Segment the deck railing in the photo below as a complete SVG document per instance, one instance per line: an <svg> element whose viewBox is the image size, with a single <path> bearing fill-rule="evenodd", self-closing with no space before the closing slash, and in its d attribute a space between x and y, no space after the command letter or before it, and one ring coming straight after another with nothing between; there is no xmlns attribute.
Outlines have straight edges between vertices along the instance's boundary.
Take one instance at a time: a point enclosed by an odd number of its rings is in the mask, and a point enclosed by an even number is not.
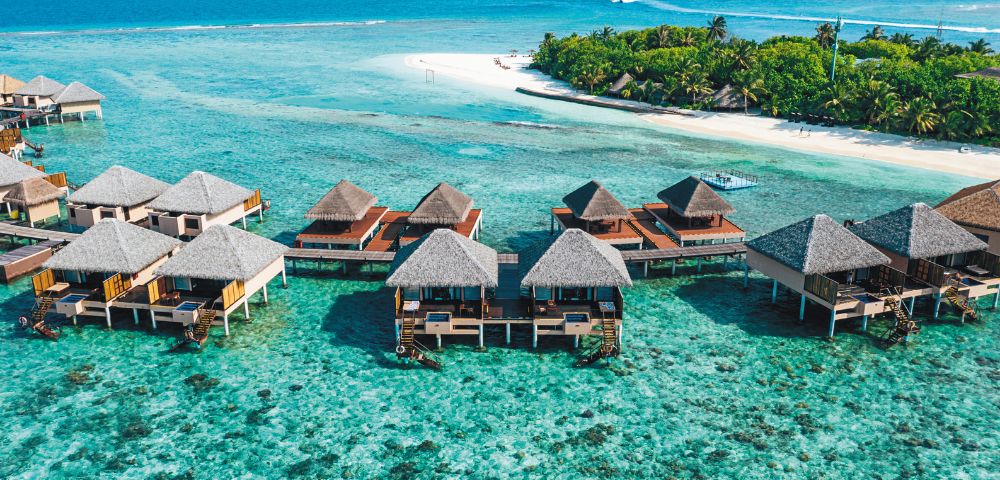
<svg viewBox="0 0 1000 480"><path fill-rule="evenodd" d="M882 265L875 267L872 271L871 282L877 285L896 288L901 292L905 284L906 278L906 274L888 265Z"/></svg>
<svg viewBox="0 0 1000 480"><path fill-rule="evenodd" d="M131 276L121 273L117 273L104 281L102 291L104 303L111 302L111 301L123 294L131 288Z"/></svg>
<svg viewBox="0 0 1000 480"><path fill-rule="evenodd" d="M970 254L968 265L975 265L990 272L991 275L995 277L1000 277L1000 256L986 251L981 251Z"/></svg>
<svg viewBox="0 0 1000 480"><path fill-rule="evenodd" d="M821 274L812 274L805 277L804 289L823 300L832 305L836 305L838 296L839 284L835 281Z"/></svg>
<svg viewBox="0 0 1000 480"><path fill-rule="evenodd" d="M945 275L944 273L945 267L925 259L918 259L909 261L907 274L912 277L920 281L939 287L944 286L945 282Z"/></svg>
<svg viewBox="0 0 1000 480"><path fill-rule="evenodd" d="M224 288L222 293L223 303L223 310L227 309L234 304L245 295L245 283L239 280L234 280Z"/></svg>
<svg viewBox="0 0 1000 480"><path fill-rule="evenodd" d="M12 128L8 129L0 130L0 149L3 153L8 154L12 151L17 144L21 143L21 133L19 128Z"/></svg>
<svg viewBox="0 0 1000 480"><path fill-rule="evenodd" d="M161 291L160 279L156 279L147 284L148 304L152 305L159 301L162 296L164 292Z"/></svg>
<svg viewBox="0 0 1000 480"><path fill-rule="evenodd" d="M31 277L34 289L35 297L39 296L46 290L53 286L55 284L53 271L51 269L47 269Z"/></svg>
<svg viewBox="0 0 1000 480"><path fill-rule="evenodd" d="M68 182L67 177L65 172L58 172L47 176L46 179L49 183L58 188L68 187Z"/></svg>
<svg viewBox="0 0 1000 480"><path fill-rule="evenodd" d="M261 204L261 193L260 189L257 189L252 196L244 201L244 210L249 211L254 208Z"/></svg>
<svg viewBox="0 0 1000 480"><path fill-rule="evenodd" d="M44 165L30 165L34 168L39 171L44 173L45 172L45 168Z"/></svg>

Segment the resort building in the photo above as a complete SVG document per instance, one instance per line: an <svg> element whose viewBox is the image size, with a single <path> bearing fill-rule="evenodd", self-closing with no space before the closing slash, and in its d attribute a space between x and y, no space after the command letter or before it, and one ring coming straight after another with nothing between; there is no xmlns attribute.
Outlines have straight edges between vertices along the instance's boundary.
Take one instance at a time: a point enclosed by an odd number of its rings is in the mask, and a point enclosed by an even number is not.
<svg viewBox="0 0 1000 480"><path fill-rule="evenodd" d="M41 315L34 320L41 320L54 303L56 312L72 318L75 325L78 316L104 317L111 328L111 308L130 291L140 291L145 294L148 284L153 283L156 277L154 271L182 246L180 241L119 220L109 219L98 223L52 256L43 266L48 269L35 276L33 281Z"/></svg>
<svg viewBox="0 0 1000 480"><path fill-rule="evenodd" d="M963 189L938 204L936 210L950 220L961 226L981 240L987 243L989 252L996 255L1000 255L1000 180L995 180Z"/></svg>
<svg viewBox="0 0 1000 480"><path fill-rule="evenodd" d="M149 211L149 228L164 234L177 237L195 237L213 225L229 225L241 220L246 229L246 217L255 213L263 220L263 210L259 190L253 191L201 171L195 171L176 184L170 187L145 206Z"/></svg>
<svg viewBox="0 0 1000 480"><path fill-rule="evenodd" d="M808 300L830 310L828 335L833 336L836 321L863 316L863 328L867 328L867 321L870 316L884 312L900 301L897 295L888 295L890 306L880 294L887 285L898 285L900 279L887 268L891 259L825 214L812 217L748 241L744 283L747 287L749 269L757 270L773 280L771 302L776 303L779 283L800 294L799 320L803 320Z"/></svg>
<svg viewBox="0 0 1000 480"><path fill-rule="evenodd" d="M43 176L42 178L36 177L24 180L16 184L7 192L2 201L13 208L11 215L28 222L32 228L38 223L54 218L58 221L61 217L59 199L65 195L65 191L54 186Z"/></svg>
<svg viewBox="0 0 1000 480"><path fill-rule="evenodd" d="M43 76L37 76L21 87L13 93L13 101L14 107L26 109L34 109L48 111L55 111L55 104L54 97L65 89L66 86L56 81Z"/></svg>
<svg viewBox="0 0 1000 480"><path fill-rule="evenodd" d="M967 313L973 313L969 308L968 301L995 292L994 288L1000 283L1000 257L985 251L987 244L924 203L916 203L851 226L851 231L877 248L889 258L891 267L906 274L908 278L907 292L913 296L933 295L935 299L934 318L938 316L942 295Z"/></svg>
<svg viewBox="0 0 1000 480"><path fill-rule="evenodd" d="M376 206L377 198L366 191L346 180L342 180L305 214L305 218L315 221L296 237L296 245L301 247L310 246L322 246L328 248L344 248L362 250L374 237L379 230L388 211L387 207Z"/></svg>
<svg viewBox="0 0 1000 480"><path fill-rule="evenodd" d="M4 154L0 154L0 202L4 203L6 213L10 214L12 211L11 205L3 200L10 191L19 185L23 181L34 178L45 178L46 174L37 169L20 162Z"/></svg>
<svg viewBox="0 0 1000 480"><path fill-rule="evenodd" d="M491 292L498 287L498 256L496 251L450 229L438 229L400 248L396 254L385 284L395 288L395 317L397 352L401 358L415 358L425 350L414 338L415 334L436 335L439 347L442 335L479 335L479 345L483 346L483 330L486 319L491 313L495 316L503 312L490 309Z"/></svg>
<svg viewBox="0 0 1000 480"><path fill-rule="evenodd" d="M465 237L478 240L482 223L482 211L478 209L473 209L473 199L446 183L440 183L430 192L422 198L413 211L407 215L406 227L398 241L400 247L404 246L417 240L430 231L443 228L450 229Z"/></svg>
<svg viewBox="0 0 1000 480"><path fill-rule="evenodd" d="M565 208L551 208L551 232L573 229L582 230L609 244L621 247L632 247L641 248L644 242L643 236L629 224L630 212L613 194L596 181L592 180L564 197Z"/></svg>
<svg viewBox="0 0 1000 480"><path fill-rule="evenodd" d="M282 278L282 284L286 285L284 256L289 247L227 225L215 225L208 228L171 258L156 269L155 274L162 277L155 282L155 286L132 301L127 307L149 309L154 324L159 321L177 322L187 325L195 324L204 330L195 332L199 343L203 342L209 326L218 323L216 317L221 316L225 334L229 336L229 315L242 306L245 319L250 319L248 299L260 290L266 305L268 299L267 284L279 274Z"/></svg>
<svg viewBox="0 0 1000 480"><path fill-rule="evenodd" d="M146 222L149 214L148 203L166 191L170 186L166 183L124 167L115 165L111 167L69 195L66 199L69 224L89 228L103 219L112 218L133 223Z"/></svg>
<svg viewBox="0 0 1000 480"><path fill-rule="evenodd" d="M0 105L6 106L14 104L14 93L25 85L25 82L5 74L0 74Z"/></svg>
<svg viewBox="0 0 1000 480"><path fill-rule="evenodd" d="M532 316L532 346L536 348L539 335L566 335L574 337L574 346L578 346L580 335L602 335L601 351L607 356L617 355L621 346L623 310L623 297L621 288L631 286L632 282L621 253L612 246L581 230L570 228L555 237L531 248L519 255L519 263L523 274L521 286L530 290L529 299Z"/></svg>
<svg viewBox="0 0 1000 480"><path fill-rule="evenodd" d="M697 177L691 176L658 193L658 198L663 202L642 205L644 209L682 246L735 242L743 241L746 235L744 231L724 217L735 212L733 207L707 184Z"/></svg>
<svg viewBox="0 0 1000 480"><path fill-rule="evenodd" d="M81 121L83 121L87 113L93 113L98 120L103 118L101 106L101 101L105 99L105 96L99 93L79 82L73 82L51 98L56 105L60 121L63 121L65 115L69 115L76 114Z"/></svg>

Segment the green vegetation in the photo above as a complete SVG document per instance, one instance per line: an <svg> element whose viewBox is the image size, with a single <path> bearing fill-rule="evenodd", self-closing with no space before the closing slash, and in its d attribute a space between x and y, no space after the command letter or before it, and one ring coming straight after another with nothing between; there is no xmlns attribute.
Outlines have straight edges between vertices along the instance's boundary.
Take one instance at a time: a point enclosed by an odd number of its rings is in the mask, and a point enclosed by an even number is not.
<svg viewBox="0 0 1000 480"><path fill-rule="evenodd" d="M692 108L710 108L716 105L712 94L729 85L729 95L739 99L737 109L758 106L765 115L782 116L797 114L832 117L836 123L867 129L1000 146L1000 81L986 78L958 78L954 75L1000 65L1000 59L985 40L970 42L967 47L943 43L933 36L917 41L912 35L896 33L888 37L880 26L873 27L857 42L840 41L836 82L830 80L835 30L829 22L818 26L814 38L787 36L775 37L760 43L730 36L725 18L716 16L705 28L665 26L619 33L608 27L587 36L571 35L562 39L547 33L534 57L534 68L593 94L604 95L615 81L627 73L633 78L617 93L620 97L660 105L674 105Z"/></svg>

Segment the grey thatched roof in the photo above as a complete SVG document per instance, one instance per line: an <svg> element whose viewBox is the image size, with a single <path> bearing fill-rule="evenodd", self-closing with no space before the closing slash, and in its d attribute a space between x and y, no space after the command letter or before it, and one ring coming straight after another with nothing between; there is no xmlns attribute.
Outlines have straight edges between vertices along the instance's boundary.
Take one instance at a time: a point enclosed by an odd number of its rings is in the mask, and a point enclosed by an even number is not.
<svg viewBox="0 0 1000 480"><path fill-rule="evenodd" d="M657 197L667 204L674 213L684 217L710 217L714 215L729 215L736 211L732 206L709 186L697 177L690 176L660 192Z"/></svg>
<svg viewBox="0 0 1000 480"><path fill-rule="evenodd" d="M391 287L413 288L418 287L477 287L495 288L498 284L498 259L496 251L448 229L437 229L418 240L401 248L396 254L385 284Z"/></svg>
<svg viewBox="0 0 1000 480"><path fill-rule="evenodd" d="M8 186L16 184L31 178L43 178L47 175L32 167L26 165L4 154L0 153L0 187Z"/></svg>
<svg viewBox="0 0 1000 480"><path fill-rule="evenodd" d="M522 286L550 288L559 287L613 287L632 286L632 281L620 252L608 243L599 240L579 229L567 229L557 237L537 244L520 254L519 259L522 276Z"/></svg>
<svg viewBox="0 0 1000 480"><path fill-rule="evenodd" d="M924 203L916 203L852 226L851 231L870 243L907 258L914 259L925 259L947 255L987 249L987 244Z"/></svg>
<svg viewBox="0 0 1000 480"><path fill-rule="evenodd" d="M199 171L194 171L176 184L170 187L149 204L149 208L157 211L193 214L215 214L223 212L239 204L252 196L255 192L207 173Z"/></svg>
<svg viewBox="0 0 1000 480"><path fill-rule="evenodd" d="M169 188L169 184L122 166L115 165L109 168L68 196L67 201L76 204L98 205L109 207L133 207L149 201L157 197Z"/></svg>
<svg viewBox="0 0 1000 480"><path fill-rule="evenodd" d="M628 83L634 81L634 79L629 73L625 73L620 77L609 87L608 92L609 93L614 95L618 95L625 87Z"/></svg>
<svg viewBox="0 0 1000 480"><path fill-rule="evenodd" d="M115 219L105 219L92 226L79 237L53 255L44 265L47 268L95 273L122 273L132 275L141 271L170 253L183 242L165 235Z"/></svg>
<svg viewBox="0 0 1000 480"><path fill-rule="evenodd" d="M740 92L734 89L732 85L727 84L712 95L712 100L714 108L734 110L735 109L744 109L746 106L746 100Z"/></svg>
<svg viewBox="0 0 1000 480"><path fill-rule="evenodd" d="M265 268L283 256L290 249L284 245L228 225L214 225L203 232L156 270L156 274L164 276L229 281L235 280L248 281L257 275Z"/></svg>
<svg viewBox="0 0 1000 480"><path fill-rule="evenodd" d="M1000 180L995 180L963 189L946 199L937 206L936 210L949 219L958 224L1000 232Z"/></svg>
<svg viewBox="0 0 1000 480"><path fill-rule="evenodd" d="M66 86L52 79L42 76L37 76L13 93L16 95L29 96L36 96L49 97L57 94L63 90Z"/></svg>
<svg viewBox="0 0 1000 480"><path fill-rule="evenodd" d="M99 93L79 82L73 82L53 97L53 101L60 104L96 101L104 100L105 96Z"/></svg>
<svg viewBox="0 0 1000 480"><path fill-rule="evenodd" d="M315 205L306 213L305 218L309 219L342 222L352 222L362 219L368 211L377 201L376 197L346 180L342 180L334 187Z"/></svg>
<svg viewBox="0 0 1000 480"><path fill-rule="evenodd" d="M890 263L889 258L828 216L821 214L782 228L754 239L747 243L747 247L804 274L824 274L866 268Z"/></svg>
<svg viewBox="0 0 1000 480"><path fill-rule="evenodd" d="M407 222L414 224L453 225L465 221L473 206L473 199L446 183L441 183L425 196L421 200L409 216Z"/></svg>
<svg viewBox="0 0 1000 480"><path fill-rule="evenodd" d="M612 194L597 181L592 180L564 197L563 201L577 218L588 221L614 220L627 218L629 213L625 206Z"/></svg>
<svg viewBox="0 0 1000 480"><path fill-rule="evenodd" d="M0 94L9 95L13 93L25 85L25 82L5 74L1 74L0 77Z"/></svg>
<svg viewBox="0 0 1000 480"><path fill-rule="evenodd" d="M963 78L973 78L977 77L984 78L988 78L1000 81L1000 67L990 67L973 72L955 75L956 77Z"/></svg>
<svg viewBox="0 0 1000 480"><path fill-rule="evenodd" d="M44 178L36 178L27 179L15 185L5 196L1 201L28 207L38 205L56 200L64 196L64 192L50 183Z"/></svg>

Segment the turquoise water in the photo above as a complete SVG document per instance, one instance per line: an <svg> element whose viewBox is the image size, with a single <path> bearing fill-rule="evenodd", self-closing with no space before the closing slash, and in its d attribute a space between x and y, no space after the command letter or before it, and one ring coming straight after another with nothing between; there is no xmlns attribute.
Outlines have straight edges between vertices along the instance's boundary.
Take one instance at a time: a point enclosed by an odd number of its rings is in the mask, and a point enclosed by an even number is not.
<svg viewBox="0 0 1000 480"><path fill-rule="evenodd" d="M769 283L755 276L748 291L740 289L741 274L712 264L703 275L641 280L626 295L625 355L610 368L572 369L575 356L564 340L543 339L539 351L531 351L528 331L515 331L513 347L504 347L502 330L487 330L485 354L466 341L446 341L443 372L404 368L393 359L390 295L376 278L350 281L331 271L309 271L289 278L289 290L274 289L269 306L254 306L252 323L238 321L230 338L216 332L203 352L172 354L178 331L134 326L126 314L108 332L95 322L68 329L57 343L17 331L14 320L30 303L30 281L0 286L0 360L10 371L0 390L0 477L255 478L500 478L512 477L599 478L989 478L997 476L997 315L962 326L950 310L938 321L929 321L911 348L885 351L853 324L840 325L834 342L825 341L825 315L819 310L796 322L797 299L783 296L777 308L769 304ZM66 81L81 80L109 97L103 122L73 123L28 131L29 139L46 143L46 165L80 184L116 162L172 182L199 168L262 190L274 207L254 232L290 243L311 203L343 176L375 193L385 205L406 209L442 179L473 196L486 215L483 241L503 251L517 250L548 234L547 209L589 178L598 178L629 206L653 200L657 191L690 173L711 168L740 168L762 176L760 188L725 194L739 211L732 217L754 236L821 211L840 219L862 218L916 201L934 203L975 180L852 159L812 155L680 134L621 113L549 102L503 91L469 87L439 76L435 85L401 65L404 54L429 51L492 52L528 48L543 33L675 21L704 22L705 14L663 12L648 4L541 2L529 4L386 4L367 9L344 2L343 13L319 3L301 11L250 4L244 9L206 8L204 12L98 2L98 13L61 15L60 29L296 21L387 20L376 24L318 27L61 34L4 37L3 71L22 78L41 73ZM797 21L750 19L729 21L753 36ZM856 14L912 22L900 8L872 9L859 3ZM998 28L994 16L968 13L962 24ZM824 15L826 6L794 3L796 15ZM880 334L888 325L880 319L869 330ZM19 30L55 30L26 23Z"/></svg>

